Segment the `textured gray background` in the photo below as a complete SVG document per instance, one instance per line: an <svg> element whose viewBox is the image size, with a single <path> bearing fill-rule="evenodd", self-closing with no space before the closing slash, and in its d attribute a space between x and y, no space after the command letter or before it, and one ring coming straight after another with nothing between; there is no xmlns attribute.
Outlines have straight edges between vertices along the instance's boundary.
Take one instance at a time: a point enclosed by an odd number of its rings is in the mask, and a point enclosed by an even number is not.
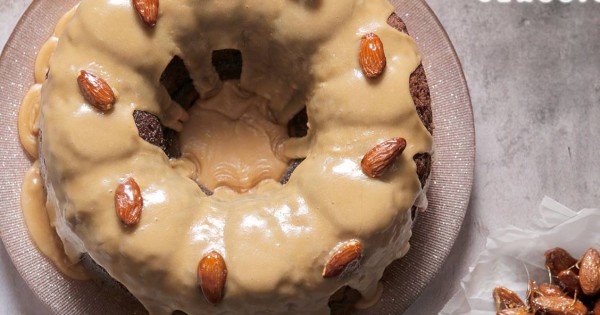
<svg viewBox="0 0 600 315"><path fill-rule="evenodd" d="M456 289L460 280L484 246L485 237L490 229L510 224L525 226L534 219L530 215L545 194L573 208L600 207L600 39L600 3L592 2L563 4L556 0L549 4L543 4L536 0L532 4L510 3L482 3L478 0L427 0L448 32L462 62L472 98L477 136L477 158L474 188L468 213L458 240L441 272L407 313L412 314L436 314ZM2 246L0 246L0 314L44 314L49 313L27 287L16 271ZM3 47L18 19L31 0L0 0L0 47ZM595 240L596 246L600 246L600 241Z"/></svg>

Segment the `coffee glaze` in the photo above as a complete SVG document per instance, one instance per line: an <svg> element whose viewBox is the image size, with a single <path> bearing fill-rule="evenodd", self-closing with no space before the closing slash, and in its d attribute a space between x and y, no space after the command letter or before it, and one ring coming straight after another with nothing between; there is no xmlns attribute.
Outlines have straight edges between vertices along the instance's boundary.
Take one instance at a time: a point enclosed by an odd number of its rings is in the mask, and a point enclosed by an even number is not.
<svg viewBox="0 0 600 315"><path fill-rule="evenodd" d="M418 118L409 90L409 77L421 61L414 40L387 25L386 20L394 8L384 0L334 2L281 0L257 1L161 1L157 26L151 29L142 22L128 0L84 0L68 23L50 60L49 75L41 90L41 113L31 130L41 130L41 172L44 176L50 219L74 264L85 251L117 280L124 284L152 314L169 314L176 309L191 314L283 313L328 314L328 297L345 284L357 289L368 301L378 294L378 282L387 264L407 253L411 225L410 208L423 193L412 157L418 153L431 152L432 138ZM158 116L163 124L182 132L189 115L172 101L159 82L161 73L175 54L185 61L197 89L206 101L222 91L222 84L211 64L212 50L238 48L245 58L239 88L265 99L274 124L284 124L306 104L309 118L309 134L303 138L277 137L273 150L278 159L306 158L284 186L271 180L260 181L255 188L241 194L231 191L207 197L181 167L182 160L171 160L158 148L141 139L132 118L133 110L145 110ZM206 302L196 282L197 261L214 249L226 260L228 272L224 298L216 307ZM359 165L364 154L377 143L400 135L409 144L395 165L381 179L371 179L363 174ZM144 205L140 224L125 228L115 215L114 192L119 183L130 177L135 178L142 190ZM85 102L75 82L80 70L93 72L106 80L118 96L114 110L100 113ZM354 239L361 242L365 253L359 268L339 279L323 279L321 272L338 244ZM388 64L382 76L374 80L363 77L358 61L358 48L361 36L374 31L383 40Z"/></svg>

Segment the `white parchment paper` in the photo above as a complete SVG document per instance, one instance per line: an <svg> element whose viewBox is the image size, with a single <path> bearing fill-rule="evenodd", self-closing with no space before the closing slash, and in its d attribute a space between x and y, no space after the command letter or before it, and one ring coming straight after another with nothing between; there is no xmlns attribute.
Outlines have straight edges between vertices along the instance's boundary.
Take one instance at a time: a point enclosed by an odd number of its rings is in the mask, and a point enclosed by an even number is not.
<svg viewBox="0 0 600 315"><path fill-rule="evenodd" d="M549 282L548 274L544 267L544 252L548 249L561 246L578 259L590 247L600 248L600 209L584 209L580 211L574 211L546 196L542 201L536 213L538 217L534 219L535 225L525 229L512 226L491 231L486 243L486 247L473 266L469 267L469 274L461 280L461 289L453 296L439 314L446 315L459 315L466 314L475 315L492 314L496 313L492 295L493 288L497 286L504 286L514 291L524 298L527 288L528 281L531 277L538 282Z"/></svg>

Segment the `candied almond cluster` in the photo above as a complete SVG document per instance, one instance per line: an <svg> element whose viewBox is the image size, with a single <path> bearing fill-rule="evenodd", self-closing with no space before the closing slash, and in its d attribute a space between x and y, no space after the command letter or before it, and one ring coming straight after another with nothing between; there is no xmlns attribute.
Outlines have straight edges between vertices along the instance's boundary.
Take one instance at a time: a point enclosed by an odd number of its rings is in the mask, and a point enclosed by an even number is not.
<svg viewBox="0 0 600 315"><path fill-rule="evenodd" d="M579 260L572 257L566 250L558 247L545 251L545 266L548 271L550 282L537 285L533 280L529 280L526 303L514 292L504 287L497 287L492 291L498 315L540 315L544 314L551 315L600 315L600 253L594 248L589 248Z"/></svg>

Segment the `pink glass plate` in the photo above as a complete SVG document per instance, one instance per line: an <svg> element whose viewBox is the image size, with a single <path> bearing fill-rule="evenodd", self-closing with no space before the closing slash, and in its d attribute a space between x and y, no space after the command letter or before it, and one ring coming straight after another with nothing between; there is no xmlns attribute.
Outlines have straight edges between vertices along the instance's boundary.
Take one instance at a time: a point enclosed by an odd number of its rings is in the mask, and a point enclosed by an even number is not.
<svg viewBox="0 0 600 315"><path fill-rule="evenodd" d="M396 262L387 269L383 280L385 289L381 302L363 313L368 314L399 314L409 307L440 269L450 251L459 232L468 204L472 186L475 154L475 137L472 110L468 90L459 60L442 26L424 1L416 0L397 0L392 1L411 34L417 41L424 57L423 61L431 89L435 130L434 134L436 149L429 193L429 209L420 216L414 227L410 250L407 256ZM0 199L3 205L0 215L0 235L7 250L18 271L36 294L57 314L144 314L145 310L138 302L114 281L107 277L82 282L68 279L62 276L47 259L40 254L29 238L20 208L20 190L22 177L31 164L19 144L17 130L17 113L21 101L33 81L33 68L37 51L49 36L59 18L78 1L76 0L50 1L35 0L23 16L6 45L0 60L0 158L2 165L0 172Z"/></svg>

